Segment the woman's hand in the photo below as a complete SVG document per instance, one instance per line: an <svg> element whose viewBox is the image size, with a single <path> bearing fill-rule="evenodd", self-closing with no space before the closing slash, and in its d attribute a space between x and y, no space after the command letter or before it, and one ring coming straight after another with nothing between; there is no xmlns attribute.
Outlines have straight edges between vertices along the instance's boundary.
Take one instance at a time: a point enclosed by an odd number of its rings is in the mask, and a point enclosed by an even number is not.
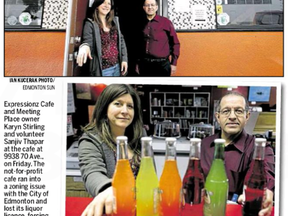
<svg viewBox="0 0 288 216"><path fill-rule="evenodd" d="M127 62L124 62L124 60L121 64L121 75L124 76L125 76L127 72L128 66Z"/></svg>
<svg viewBox="0 0 288 216"><path fill-rule="evenodd" d="M80 67L81 66L87 62L87 56L90 60L92 59L90 47L87 45L82 45L79 49L77 57L77 63Z"/></svg>
<svg viewBox="0 0 288 216"><path fill-rule="evenodd" d="M113 201L114 199L112 186L102 192L97 195L93 200L85 209L81 215L82 216L102 216L104 213L108 215L113 213ZM103 212L104 206L105 208L105 212Z"/></svg>
<svg viewBox="0 0 288 216"><path fill-rule="evenodd" d="M272 191L268 189L266 189L264 193L264 199L262 209L259 211L258 215L261 216L270 216L271 214L273 203L273 197L274 195ZM243 194L241 194L238 199L238 203L242 204L242 203L244 204L245 202Z"/></svg>

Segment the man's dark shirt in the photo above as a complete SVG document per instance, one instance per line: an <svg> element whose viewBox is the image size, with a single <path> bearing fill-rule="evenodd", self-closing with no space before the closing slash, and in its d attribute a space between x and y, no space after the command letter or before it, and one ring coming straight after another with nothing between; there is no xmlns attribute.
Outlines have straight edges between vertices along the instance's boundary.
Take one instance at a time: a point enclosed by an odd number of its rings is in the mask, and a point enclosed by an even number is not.
<svg viewBox="0 0 288 216"><path fill-rule="evenodd" d="M157 15L151 20L146 19L144 26L145 26L142 32L141 52L141 57L162 58L168 58L171 54L171 64L177 66L177 60L179 56L180 52L180 43L177 36L176 32L171 21L164 17Z"/></svg>
<svg viewBox="0 0 288 216"><path fill-rule="evenodd" d="M225 163L226 173L229 180L229 194L228 199L231 199L234 193L239 194L237 195L243 194L243 187L244 179L246 175L251 164L253 158L254 146L255 138L243 131L234 141L225 147ZM201 166L203 170L205 178L207 177L210 168L214 157L214 151L215 147L214 140L221 137L221 133L218 133L206 138L202 139L201 152ZM273 149L268 144L265 149L265 155L264 164L266 173L267 183L267 188L274 192L275 178L275 166Z"/></svg>

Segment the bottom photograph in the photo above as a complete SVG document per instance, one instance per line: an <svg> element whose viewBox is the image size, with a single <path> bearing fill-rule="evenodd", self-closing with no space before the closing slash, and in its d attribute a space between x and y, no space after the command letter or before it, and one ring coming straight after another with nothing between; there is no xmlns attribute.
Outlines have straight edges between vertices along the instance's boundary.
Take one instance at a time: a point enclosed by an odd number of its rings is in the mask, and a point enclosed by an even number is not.
<svg viewBox="0 0 288 216"><path fill-rule="evenodd" d="M237 86L205 85L147 84L67 83L67 119L66 174L66 216L120 215L124 216L189 216L238 216L277 215L279 210L279 177L280 127L280 85L255 86L241 85Z"/></svg>

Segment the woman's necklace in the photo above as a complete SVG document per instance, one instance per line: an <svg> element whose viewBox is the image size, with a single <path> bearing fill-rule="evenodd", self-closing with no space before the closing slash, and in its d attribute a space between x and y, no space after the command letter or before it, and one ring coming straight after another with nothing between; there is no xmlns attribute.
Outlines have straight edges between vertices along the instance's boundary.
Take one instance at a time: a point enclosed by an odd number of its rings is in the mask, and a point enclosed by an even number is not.
<svg viewBox="0 0 288 216"><path fill-rule="evenodd" d="M103 31L107 33L108 32L110 32L110 28L104 27L103 26Z"/></svg>
<svg viewBox="0 0 288 216"><path fill-rule="evenodd" d="M107 27L107 23L106 22L104 26L103 24L103 31L105 32L109 32L111 30L109 29L111 28Z"/></svg>

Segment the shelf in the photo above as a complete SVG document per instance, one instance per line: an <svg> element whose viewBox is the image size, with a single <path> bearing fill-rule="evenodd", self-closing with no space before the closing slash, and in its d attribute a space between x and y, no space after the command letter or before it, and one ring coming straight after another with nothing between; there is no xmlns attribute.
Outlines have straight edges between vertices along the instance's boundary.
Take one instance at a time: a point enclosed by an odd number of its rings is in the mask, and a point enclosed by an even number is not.
<svg viewBox="0 0 288 216"><path fill-rule="evenodd" d="M150 92L150 122L155 124L159 121L168 120L176 121L180 124L180 129L188 129L189 124L194 124L203 121L208 123L209 119L209 115L210 109L209 105L210 103L210 92L180 92L176 93L166 92ZM158 115L162 117L152 117L152 115ZM204 117L198 117L200 116L206 116Z"/></svg>

